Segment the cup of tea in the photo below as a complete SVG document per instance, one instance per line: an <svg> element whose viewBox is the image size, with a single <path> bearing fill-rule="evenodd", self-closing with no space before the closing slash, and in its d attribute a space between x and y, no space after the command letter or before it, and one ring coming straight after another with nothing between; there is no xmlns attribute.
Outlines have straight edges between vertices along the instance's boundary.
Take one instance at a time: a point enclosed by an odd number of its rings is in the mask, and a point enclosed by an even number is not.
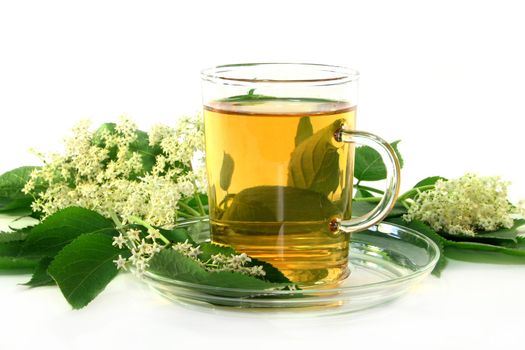
<svg viewBox="0 0 525 350"><path fill-rule="evenodd" d="M285 63L255 63L218 66L201 71L202 83L211 237L214 242L233 246L237 250L270 263L278 268L292 281L304 287L327 284L336 284L349 276L348 260L350 233L366 229L382 220L395 204L399 189L400 165L395 153L388 143L376 135L356 130L356 116L359 73L355 70L332 65ZM354 151L356 143L372 147L380 154L387 169L385 195L375 209L361 217L352 217Z"/></svg>

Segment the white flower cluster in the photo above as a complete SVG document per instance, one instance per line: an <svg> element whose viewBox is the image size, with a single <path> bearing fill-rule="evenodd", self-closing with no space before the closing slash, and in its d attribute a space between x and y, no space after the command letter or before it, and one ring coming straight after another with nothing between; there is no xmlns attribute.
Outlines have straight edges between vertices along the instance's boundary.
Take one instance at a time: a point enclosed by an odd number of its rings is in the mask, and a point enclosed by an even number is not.
<svg viewBox="0 0 525 350"><path fill-rule="evenodd" d="M206 184L203 162L204 137L201 118L183 118L176 128L160 125L153 127L147 140L140 140L145 134L139 134L137 127L129 118L121 117L120 122L113 127L102 128L95 132L90 131L90 124L84 120L73 129L73 136L66 141L65 155L54 154L47 156L39 154L44 162L44 166L34 171L23 192L36 195L32 205L34 211L41 211L45 217L68 206L78 206L94 210L107 217L114 213L126 224L130 216L136 216L155 226L169 226L174 225L178 217L188 217L205 214L203 210L198 213L184 205L181 200L205 192ZM157 148L154 161L141 147ZM40 193L36 191L36 184L43 184L47 189ZM147 161L154 164L145 165Z"/></svg>
<svg viewBox="0 0 525 350"><path fill-rule="evenodd" d="M117 268L126 270L130 263L135 267L135 271L138 275L142 275L149 266L149 260L164 247L155 241L161 236L159 231L154 228L148 228L148 234L145 238L141 238L141 231L137 229L130 229L125 232L125 234L121 233L119 236L113 237L113 242L112 244L120 249L128 248L132 255L127 259L119 255L118 259L113 261L117 266Z"/></svg>
<svg viewBox="0 0 525 350"><path fill-rule="evenodd" d="M150 145L160 145L166 155L166 160L172 163L179 162L185 164L190 164L194 159L196 150L200 150L202 157L204 148L203 125L201 121L191 117L183 117L178 120L177 128L171 128L164 125L156 125L151 128L149 135L149 139Z"/></svg>
<svg viewBox="0 0 525 350"><path fill-rule="evenodd" d="M524 214L523 208L515 207L507 200L507 188L510 183L502 181L499 177L482 177L475 174L467 174L459 178L447 181L439 180L435 185L435 189L419 194L409 208L407 213L403 218L408 221L419 220L426 222L436 231L443 231L450 234L473 236L479 231L492 231L501 227L510 228L513 224L513 214Z"/></svg>
<svg viewBox="0 0 525 350"><path fill-rule="evenodd" d="M224 271L237 272L248 275L255 276L265 276L266 273L261 265L251 266L244 266L251 261L251 258L247 254L243 253L237 255L233 254L229 256L220 253L212 255L208 261L204 262L198 258L202 252L199 246L195 247L186 240L184 243L178 243L173 245L173 249L197 262L207 270L210 271Z"/></svg>

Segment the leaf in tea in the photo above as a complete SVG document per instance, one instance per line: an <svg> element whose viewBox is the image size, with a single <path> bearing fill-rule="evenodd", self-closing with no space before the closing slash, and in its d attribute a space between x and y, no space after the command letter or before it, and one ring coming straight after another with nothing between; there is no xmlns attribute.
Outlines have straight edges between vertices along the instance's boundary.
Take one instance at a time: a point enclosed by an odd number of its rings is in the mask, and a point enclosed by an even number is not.
<svg viewBox="0 0 525 350"><path fill-rule="evenodd" d="M233 199L231 204L224 213L222 220L250 222L272 222L295 221L321 221L338 214L339 210L326 196L320 193L308 190L286 186L260 186L246 189L238 193Z"/></svg>
<svg viewBox="0 0 525 350"><path fill-rule="evenodd" d="M301 117L299 121L297 130L295 138L295 146L297 146L307 139L313 135L313 127L309 116Z"/></svg>
<svg viewBox="0 0 525 350"><path fill-rule="evenodd" d="M336 190L339 185L339 157L338 148L333 143L333 136L335 131L344 124L344 119L340 119L320 130L299 144L292 153L289 164L288 186L315 191L327 195Z"/></svg>
<svg viewBox="0 0 525 350"><path fill-rule="evenodd" d="M230 186L234 169L234 161L231 155L225 152L224 151L222 166L221 165L220 178L220 188L227 192Z"/></svg>

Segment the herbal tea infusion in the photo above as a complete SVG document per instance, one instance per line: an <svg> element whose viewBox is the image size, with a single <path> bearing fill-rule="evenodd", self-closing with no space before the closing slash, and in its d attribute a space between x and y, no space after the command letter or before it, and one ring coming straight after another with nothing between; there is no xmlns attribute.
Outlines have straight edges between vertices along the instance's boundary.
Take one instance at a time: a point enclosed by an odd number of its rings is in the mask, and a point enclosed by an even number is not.
<svg viewBox="0 0 525 350"><path fill-rule="evenodd" d="M353 146L335 141L333 135L336 129L344 124L347 129L355 126L355 107L343 102L314 99L268 99L253 101L225 101L209 103L204 112L205 119L207 167L210 190L210 212L212 240L216 242L231 245L253 257L266 261L277 267L292 281L305 284L334 282L348 276L347 264L349 236L342 234L335 235L326 228L333 218L350 218L349 196L352 192L352 156Z"/></svg>
<svg viewBox="0 0 525 350"><path fill-rule="evenodd" d="M394 151L388 143L375 135L355 130L358 72L347 68L320 64L268 63L220 65L202 72L205 127L206 161L212 241L229 245L256 258L273 264L291 280L303 288L316 285L335 285L348 276L349 233L368 228L385 217L394 204L399 188L399 164ZM351 218L352 185L354 162L354 148L356 143L366 145L377 152L385 165L387 187L378 205L365 215L357 218Z"/></svg>

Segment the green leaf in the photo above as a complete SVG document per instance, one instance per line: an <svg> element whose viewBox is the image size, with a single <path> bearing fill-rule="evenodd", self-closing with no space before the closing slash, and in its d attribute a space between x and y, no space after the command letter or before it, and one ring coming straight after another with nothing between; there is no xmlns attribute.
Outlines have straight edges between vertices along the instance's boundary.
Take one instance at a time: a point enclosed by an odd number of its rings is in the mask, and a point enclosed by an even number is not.
<svg viewBox="0 0 525 350"><path fill-rule="evenodd" d="M398 146L401 141L402 140L397 140L391 143L390 144L394 150L399 161L401 169L404 165L404 160L398 148Z"/></svg>
<svg viewBox="0 0 525 350"><path fill-rule="evenodd" d="M311 122L310 117L306 116L300 119L298 125L295 138L295 145L296 147L304 141L313 135L313 127Z"/></svg>
<svg viewBox="0 0 525 350"><path fill-rule="evenodd" d="M327 195L331 192L335 191L339 185L339 158L338 147L333 145L334 132L343 124L344 120L336 120L336 121L324 128L318 131L295 147L294 151L292 152L288 169L289 173L288 178L288 186L315 191Z"/></svg>
<svg viewBox="0 0 525 350"><path fill-rule="evenodd" d="M414 187L415 188L424 186L435 185L436 182L440 180L447 181L447 179L443 177L439 176L433 176L425 178L417 183Z"/></svg>
<svg viewBox="0 0 525 350"><path fill-rule="evenodd" d="M231 184L232 177L234 170L234 161L230 154L224 152L222 164L220 174L220 188L227 192Z"/></svg>
<svg viewBox="0 0 525 350"><path fill-rule="evenodd" d="M433 190L436 183L440 180L448 181L444 178L439 176L431 176L433 177L428 177L418 182L413 188L402 194L399 198L399 200L404 201L408 199L414 199L419 196L420 193Z"/></svg>
<svg viewBox="0 0 525 350"><path fill-rule="evenodd" d="M26 195L21 191L29 179L32 171L39 167L29 166L24 166L12 170L0 175L0 212L4 212L19 209L24 209L31 210L31 205L33 198L31 195Z"/></svg>
<svg viewBox="0 0 525 350"><path fill-rule="evenodd" d="M19 257L21 251L24 243L23 241L12 241L8 242L0 243L0 256L3 257Z"/></svg>
<svg viewBox="0 0 525 350"><path fill-rule="evenodd" d="M352 216L362 216L371 211L377 206L377 202L353 201L352 204ZM401 204L397 202L387 216L387 218L399 217L407 213L407 209Z"/></svg>
<svg viewBox="0 0 525 350"><path fill-rule="evenodd" d="M41 286L54 285L55 283L52 277L48 274L47 270L49 266L54 259L47 257L40 260L37 265L30 280L24 284L31 287L37 287Z"/></svg>
<svg viewBox="0 0 525 350"><path fill-rule="evenodd" d="M443 251L442 257L446 256L453 259L474 262L509 264L521 264L525 263L525 246L521 246L521 239L518 239L518 245L514 248L485 243L464 241L454 241L445 238L423 222L415 221L408 223L399 218L385 220L390 222L414 229L419 232L424 234L436 242ZM521 220L516 220L515 228L519 227L523 224ZM436 268L442 269L445 265L440 266L442 258Z"/></svg>
<svg viewBox="0 0 525 350"><path fill-rule="evenodd" d="M496 245L500 245L505 243L513 246L517 246L517 235L519 227L525 224L525 219L514 220L514 225L510 228L501 228L497 230L493 231L489 231L477 232L475 236L452 235L440 231L440 235L451 241L475 242L492 244Z"/></svg>
<svg viewBox="0 0 525 350"><path fill-rule="evenodd" d="M377 181L386 179L387 174L385 165L381 158L380 154L372 148L368 146L360 146L355 149L354 177L361 181ZM399 141L395 141L389 145L391 145L398 157L402 168L404 163L398 148Z"/></svg>
<svg viewBox="0 0 525 350"><path fill-rule="evenodd" d="M18 231L8 232L0 232L0 245L1 243L17 241L22 241L26 239L29 233L25 230L16 230Z"/></svg>
<svg viewBox="0 0 525 350"><path fill-rule="evenodd" d="M255 94L255 89L250 89L247 94L241 95L232 96L222 99L220 99L219 102L236 102L246 104L253 104L261 102L272 101L299 102L297 101L304 102L329 103L339 102L341 101L319 98L313 98L281 97L282 98L272 96L259 94Z"/></svg>
<svg viewBox="0 0 525 350"><path fill-rule="evenodd" d="M525 264L525 249L521 248L510 248L483 243L471 242L453 242L447 245L446 250L446 256L452 259L480 263L505 264Z"/></svg>
<svg viewBox="0 0 525 350"><path fill-rule="evenodd" d="M45 219L42 223L36 226L32 229L25 242L22 250L21 255L25 257L51 257L55 255L65 246L82 234L91 233L104 233L109 236L118 234L115 229L111 220L105 218L96 212L86 209L78 207L70 207L59 211Z"/></svg>
<svg viewBox="0 0 525 350"><path fill-rule="evenodd" d="M165 249L154 256L150 262L150 266L149 271L170 278L185 282L208 285L216 287L246 289L263 291L267 289L285 287L290 283L274 283L262 280L255 277L237 273L223 271L219 272L210 272L204 269L200 264L193 260L172 249Z"/></svg>
<svg viewBox="0 0 525 350"><path fill-rule="evenodd" d="M208 196L209 195L200 193L198 194L201 201L201 202L205 208L208 208ZM198 210L199 208L198 204L194 196L192 197L190 197L187 203L189 205L194 209Z"/></svg>
<svg viewBox="0 0 525 350"><path fill-rule="evenodd" d="M24 258L4 257L0 256L0 274L9 273L20 273L24 274L29 273L34 269L38 262L37 260L32 259Z"/></svg>
<svg viewBox="0 0 525 350"><path fill-rule="evenodd" d="M446 266L447 262L445 256L445 250L447 246L447 240L442 237L438 234L430 227L424 223L419 221L415 221L407 222L400 218L390 218L384 221L388 222L393 223L398 225L410 228L426 236L432 240L438 245L440 252L440 257L432 273L437 276L440 276L441 272Z"/></svg>
<svg viewBox="0 0 525 350"><path fill-rule="evenodd" d="M182 243L186 241L186 240L191 243L194 243L190 235L189 234L187 229L183 228L175 228L171 230L167 230L159 228L160 231L163 236L170 241L173 242L177 243L178 242Z"/></svg>
<svg viewBox="0 0 525 350"><path fill-rule="evenodd" d="M156 156L161 154L162 151L159 145L151 146L149 144L149 137L147 133L140 130L136 130L137 139L130 144L129 149L132 152L136 152L141 155L142 161L143 166L142 171L139 175L143 175L148 172L151 172L156 162Z"/></svg>
<svg viewBox="0 0 525 350"><path fill-rule="evenodd" d="M355 198L371 198L375 196L370 192L366 190L361 189L357 189L355 194L354 197Z"/></svg>
<svg viewBox="0 0 525 350"><path fill-rule="evenodd" d="M230 205L223 214L222 220L252 222L256 221L263 222L309 221L321 221L329 218L339 213L339 209L325 196L320 193L298 188L279 186L260 186L246 189L238 193L233 199Z"/></svg>
<svg viewBox="0 0 525 350"><path fill-rule="evenodd" d="M124 255L125 251L112 246L112 237L108 235L99 233L81 235L61 250L51 263L48 269L48 272L58 285L64 296L74 309L79 309L85 306L97 296L118 273L116 266L113 260L116 260L119 254Z"/></svg>
<svg viewBox="0 0 525 350"><path fill-rule="evenodd" d="M516 248L525 250L525 237L523 236L518 236L517 239L517 243Z"/></svg>
<svg viewBox="0 0 525 350"><path fill-rule="evenodd" d="M221 102L234 102L251 103L255 103L259 101L267 101L277 99L274 97L266 95L256 94L254 93L255 89L250 89L247 94L243 95L230 96L230 97L219 100Z"/></svg>

